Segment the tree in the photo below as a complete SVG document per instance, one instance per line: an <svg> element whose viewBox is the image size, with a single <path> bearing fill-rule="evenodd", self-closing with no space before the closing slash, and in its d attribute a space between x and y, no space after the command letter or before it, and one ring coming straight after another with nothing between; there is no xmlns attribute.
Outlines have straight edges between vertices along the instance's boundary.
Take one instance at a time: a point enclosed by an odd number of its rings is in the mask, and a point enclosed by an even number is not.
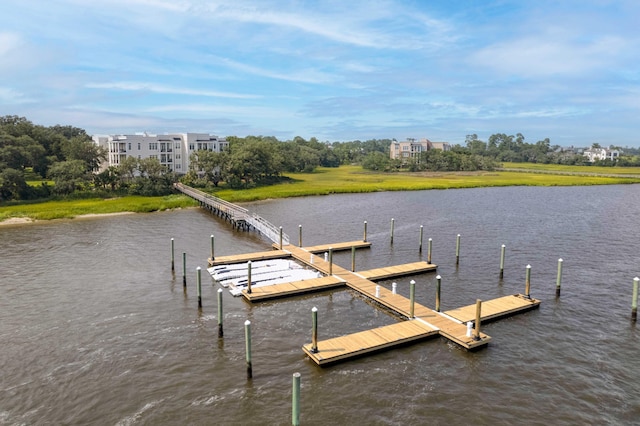
<svg viewBox="0 0 640 426"><path fill-rule="evenodd" d="M91 180L91 173L87 171L85 162L81 160L71 160L54 163L49 169L49 177L55 181L54 191L59 194L69 194L79 189L85 189Z"/></svg>
<svg viewBox="0 0 640 426"><path fill-rule="evenodd" d="M24 173L20 170L9 168L4 168L0 173L0 201L15 200L29 198L29 187L25 180Z"/></svg>
<svg viewBox="0 0 640 426"><path fill-rule="evenodd" d="M62 149L63 153L67 160L80 160L84 162L87 170L90 171L97 171L101 163L107 159L107 153L105 149L99 146L86 136L75 136L64 143Z"/></svg>

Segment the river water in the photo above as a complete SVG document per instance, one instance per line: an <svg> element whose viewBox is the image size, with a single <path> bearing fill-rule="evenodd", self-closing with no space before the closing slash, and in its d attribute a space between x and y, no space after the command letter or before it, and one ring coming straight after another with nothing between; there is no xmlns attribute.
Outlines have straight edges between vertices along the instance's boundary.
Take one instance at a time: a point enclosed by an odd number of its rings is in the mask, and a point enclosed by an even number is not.
<svg viewBox="0 0 640 426"><path fill-rule="evenodd" d="M155 425L160 424L291 425L291 385L293 372L301 372L301 423L308 425L525 425L640 424L640 348L636 326L630 322L633 277L640 275L638 227L640 185L577 187L519 187L338 195L250 203L246 206L285 230L297 245L299 224L303 230L303 246L362 239L365 219L372 249L357 252L356 269L361 270L426 259L427 238L433 238L433 259L442 278L442 310L524 291L526 264L532 266L531 295L542 301L540 309L484 325L482 330L493 338L488 347L472 354L441 337L322 369L306 358L300 347L311 340L311 307L318 307L320 340L399 321L347 289L253 305L224 294L224 340L217 337L216 285L203 273L203 310L197 310L196 267L206 267L211 234L215 234L216 256L268 250L271 243L254 233L236 231L216 217L198 209L0 227L0 367L0 424L71 425ZM397 279L399 292L408 295L409 280L417 280L416 301L434 307L436 273ZM244 321L252 321L253 380L246 380ZM554 297L558 257L564 260L561 299ZM506 244L505 277L499 280L500 245ZM333 261L349 269L350 252L336 254ZM170 264L170 240L175 237L176 271L172 274ZM182 286L182 251L187 255L187 291ZM461 234L460 265L455 264L456 235ZM424 230L424 253L418 251L420 225ZM390 219L395 218L394 242L390 243Z"/></svg>

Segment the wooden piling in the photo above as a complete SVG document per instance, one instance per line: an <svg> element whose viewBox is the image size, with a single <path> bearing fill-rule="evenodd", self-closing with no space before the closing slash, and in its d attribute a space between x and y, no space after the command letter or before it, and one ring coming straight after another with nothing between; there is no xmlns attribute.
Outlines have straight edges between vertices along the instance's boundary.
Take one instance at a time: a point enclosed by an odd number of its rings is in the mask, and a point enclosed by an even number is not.
<svg viewBox="0 0 640 426"><path fill-rule="evenodd" d="M283 248L283 229L281 225L279 228L279 249L282 250Z"/></svg>
<svg viewBox="0 0 640 426"><path fill-rule="evenodd" d="M365 219L364 224L364 229L363 242L366 242L367 240L367 222Z"/></svg>
<svg viewBox="0 0 640 426"><path fill-rule="evenodd" d="M430 264L431 264L432 254L432 238L429 238L428 240L428 244L427 263Z"/></svg>
<svg viewBox="0 0 640 426"><path fill-rule="evenodd" d="M637 320L637 309L638 291L638 287L640 279L640 278L636 277L635 276L633 286L632 303L632 307L631 320L634 322L638 321Z"/></svg>
<svg viewBox="0 0 640 426"><path fill-rule="evenodd" d="M438 275L436 277L437 281L436 292L436 311L440 313L441 295L441 277L442 276Z"/></svg>
<svg viewBox="0 0 640 426"><path fill-rule="evenodd" d="M557 279L556 284L556 297L560 297L561 293L561 284L562 274L563 260L561 257L558 261Z"/></svg>
<svg viewBox="0 0 640 426"><path fill-rule="evenodd" d="M215 254L214 245L215 247L214 240L214 236L212 233L210 237L211 251L211 259L212 261L215 260Z"/></svg>
<svg viewBox="0 0 640 426"><path fill-rule="evenodd" d="M331 247L330 246L328 254L329 270L329 275L333 275L333 248Z"/></svg>
<svg viewBox="0 0 640 426"><path fill-rule="evenodd" d="M478 341L479 339L480 341L480 336L481 314L481 309L482 301L479 299L477 299L476 304L476 319L475 323L474 340Z"/></svg>
<svg viewBox="0 0 640 426"><path fill-rule="evenodd" d="M393 244L394 234L394 225L395 221L393 217L391 220L390 238L390 243Z"/></svg>
<svg viewBox="0 0 640 426"><path fill-rule="evenodd" d="M459 234L457 234L456 241L456 265L460 264L459 263L460 253L460 241L461 235Z"/></svg>
<svg viewBox="0 0 640 426"><path fill-rule="evenodd" d="M248 261L247 264L247 293L250 294L252 293L252 268L251 264L252 265L251 261Z"/></svg>
<svg viewBox="0 0 640 426"><path fill-rule="evenodd" d="M505 253L506 247L503 243L501 247L500 266L500 277L501 279L504 277L504 273Z"/></svg>
<svg viewBox="0 0 640 426"><path fill-rule="evenodd" d="M300 223L299 228L299 247L302 247L302 226Z"/></svg>
<svg viewBox="0 0 640 426"><path fill-rule="evenodd" d="M318 340L317 325L318 327L317 318L317 313L318 309L314 306L312 309L312 343L311 352L313 353L317 353L318 351L318 345L317 347Z"/></svg>
<svg viewBox="0 0 640 426"><path fill-rule="evenodd" d="M423 243L423 234L424 228L423 230L423 225L420 225L419 248L419 253L422 253Z"/></svg>
<svg viewBox="0 0 640 426"><path fill-rule="evenodd" d="M247 320L244 322L245 328L245 340L246 360L247 378L252 380L252 366L251 343L251 321Z"/></svg>
<svg viewBox="0 0 640 426"><path fill-rule="evenodd" d="M201 268L199 265L196 269L197 273L197 292L198 308L202 308L202 297L201 276Z"/></svg>
<svg viewBox="0 0 640 426"><path fill-rule="evenodd" d="M412 279L410 282L410 319L414 318L415 300L415 286L416 282Z"/></svg>
<svg viewBox="0 0 640 426"><path fill-rule="evenodd" d="M171 270L174 271L175 269L174 250L174 238L171 238Z"/></svg>
<svg viewBox="0 0 640 426"><path fill-rule="evenodd" d="M218 337L223 339L223 291L220 287L217 291L218 313Z"/></svg>
<svg viewBox="0 0 640 426"><path fill-rule="evenodd" d="M182 255L182 266L183 276L182 274L183 280L183 287L187 288L186 287L186 252L183 252Z"/></svg>
<svg viewBox="0 0 640 426"><path fill-rule="evenodd" d="M525 294L524 296L528 299L530 299L530 287L531 269L531 265L527 265L526 267L526 271L525 290Z"/></svg>
<svg viewBox="0 0 640 426"><path fill-rule="evenodd" d="M301 373L297 372L293 373L292 392L292 426L300 426L300 389Z"/></svg>

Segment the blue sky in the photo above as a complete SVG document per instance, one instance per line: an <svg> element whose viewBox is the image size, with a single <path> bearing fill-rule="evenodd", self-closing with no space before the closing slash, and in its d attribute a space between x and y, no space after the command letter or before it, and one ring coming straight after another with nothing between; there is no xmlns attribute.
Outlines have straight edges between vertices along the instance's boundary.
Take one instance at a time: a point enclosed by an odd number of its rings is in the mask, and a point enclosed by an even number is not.
<svg viewBox="0 0 640 426"><path fill-rule="evenodd" d="M474 133L484 140L494 133L523 134L530 143L549 137L552 144L581 146L600 145L640 146L640 2L592 0L448 1L351 0L347 1L230 0L3 0L0 4L0 115L19 115L41 125L68 124L86 129L91 134L147 132L206 132L224 136L269 135L284 140L299 136L327 141L410 137L464 144L465 136Z"/></svg>

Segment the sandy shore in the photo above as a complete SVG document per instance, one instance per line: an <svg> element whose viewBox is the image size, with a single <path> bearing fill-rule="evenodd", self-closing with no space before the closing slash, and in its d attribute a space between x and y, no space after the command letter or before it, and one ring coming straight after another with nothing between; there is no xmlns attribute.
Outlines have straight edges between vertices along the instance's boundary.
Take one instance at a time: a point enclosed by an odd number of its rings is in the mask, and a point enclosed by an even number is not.
<svg viewBox="0 0 640 426"><path fill-rule="evenodd" d="M0 222L0 226L13 225L18 225L29 224L44 221L35 220L28 217L11 217ZM134 212L114 212L116 213L93 214L87 214L75 216L73 219L81 219L102 217L122 215L135 214ZM63 219L51 219L54 220L68 220L69 218Z"/></svg>

